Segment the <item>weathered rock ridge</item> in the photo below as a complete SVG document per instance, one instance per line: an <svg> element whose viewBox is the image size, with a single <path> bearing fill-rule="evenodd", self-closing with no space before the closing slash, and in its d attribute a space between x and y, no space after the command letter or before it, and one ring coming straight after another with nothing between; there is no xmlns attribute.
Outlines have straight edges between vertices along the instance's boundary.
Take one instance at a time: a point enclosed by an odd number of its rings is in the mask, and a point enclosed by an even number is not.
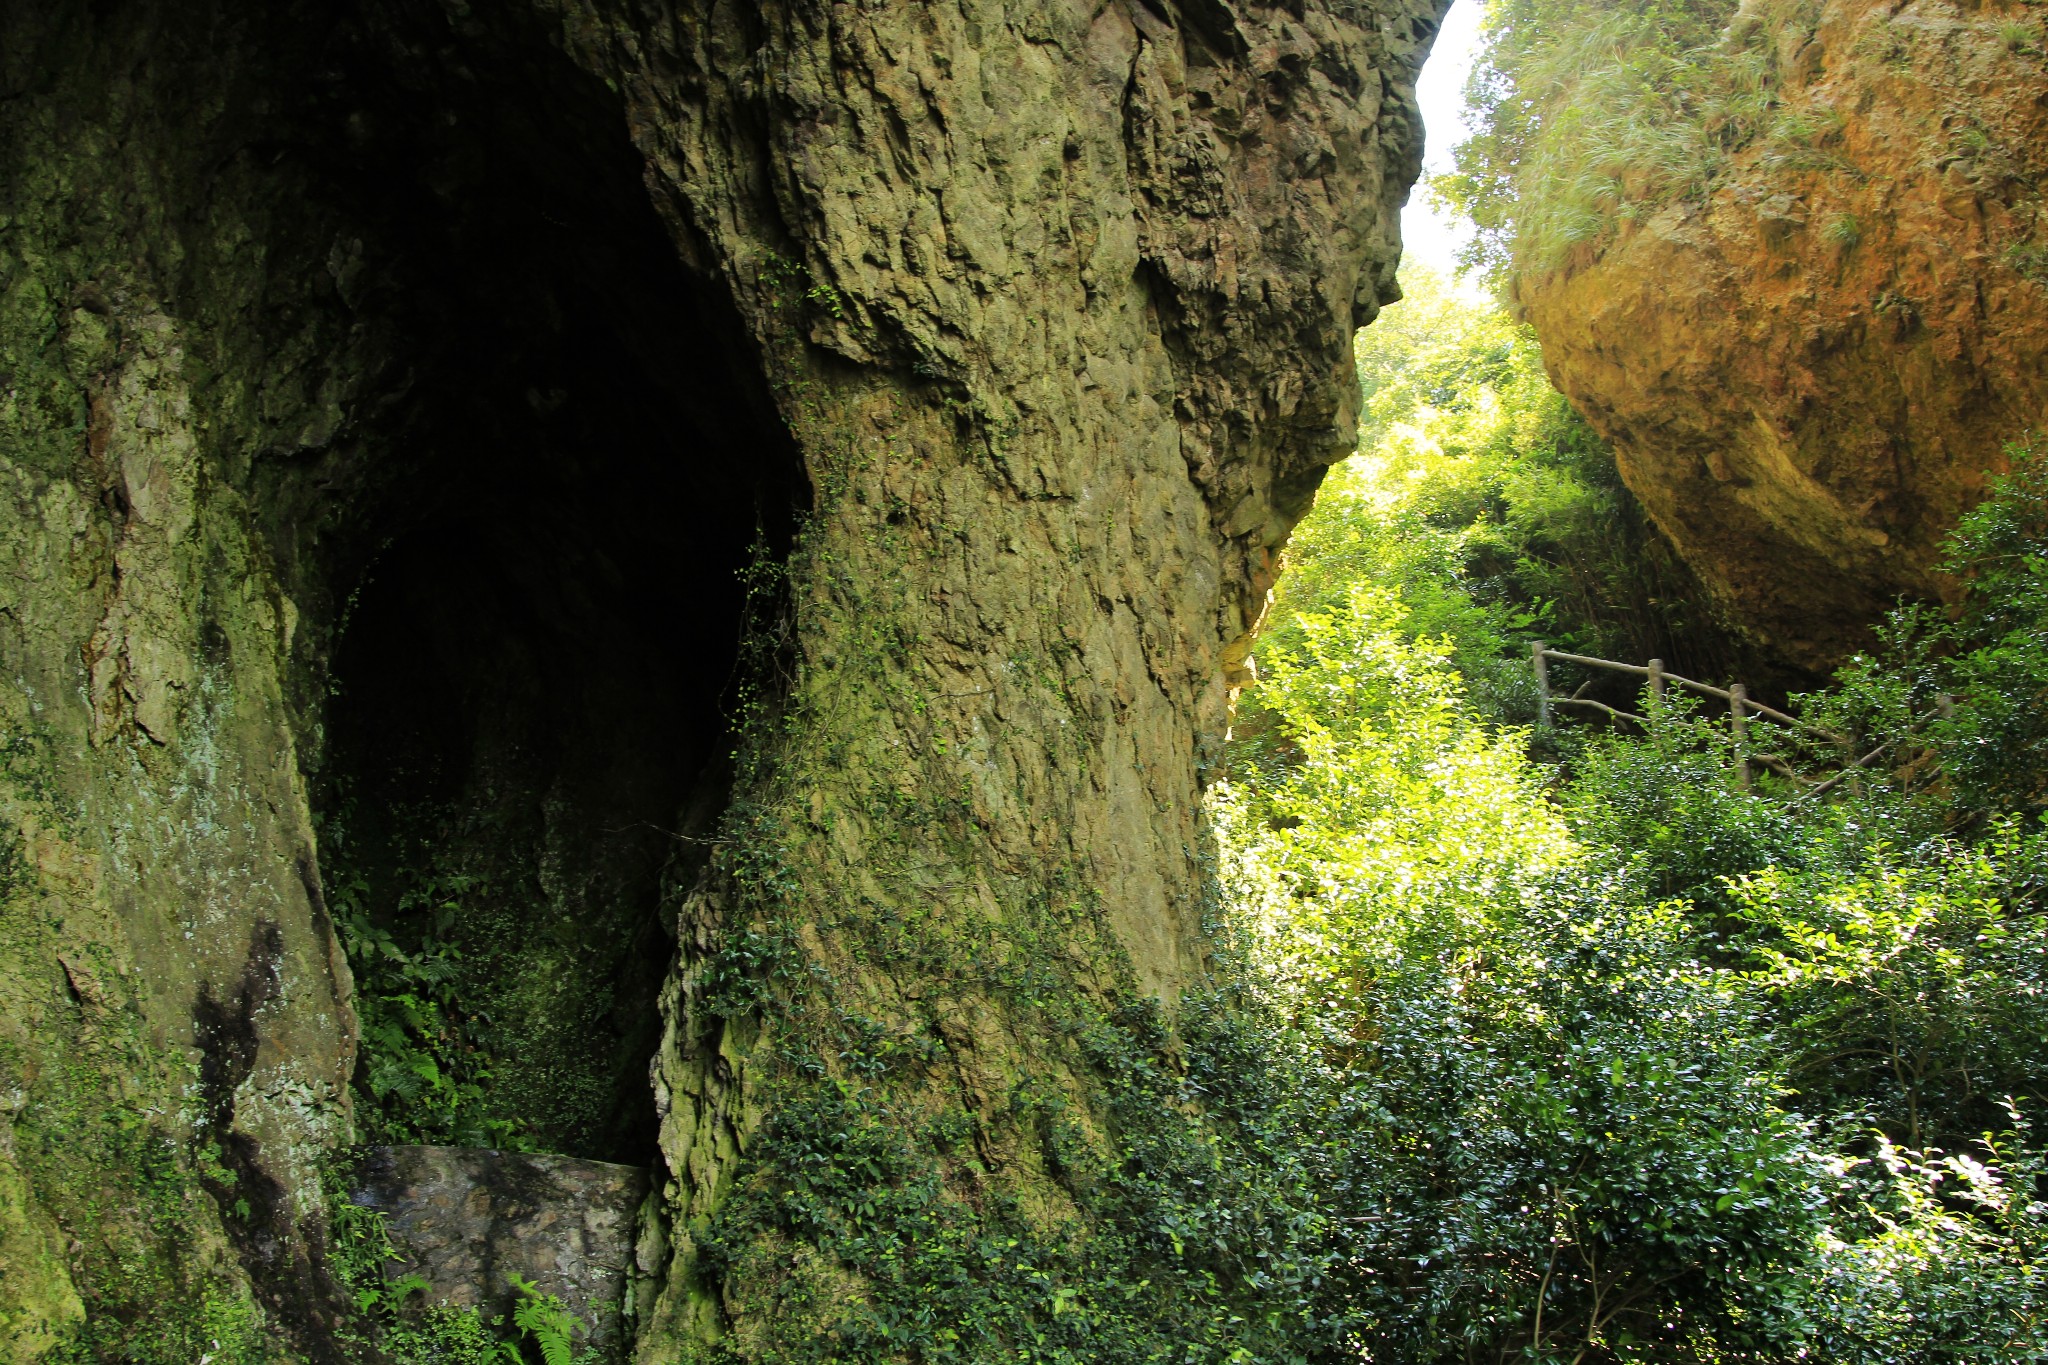
<svg viewBox="0 0 2048 1365"><path fill-rule="evenodd" d="M1662 528L1739 618L1791 662L1823 668L1866 639L1865 630L1899 593L1935 595L1940 543L2011 441L2041 427L2048 406L2048 224L2041 195L2048 162L2048 38L2027 5L1829 0L1807 11L1745 7L1736 25L1769 24L1783 106L1771 131L1735 155L1706 202L1676 204L1621 227L1617 238L1517 287L1558 385L1614 445L1624 477Z"/></svg>
<svg viewBox="0 0 2048 1365"><path fill-rule="evenodd" d="M1089 1224L1072 1162L1114 1140L1077 1021L1172 997L1205 971L1203 785L1280 545L1354 429L1349 336L1394 294L1398 207L1419 167L1412 81L1439 17L1436 0L946 0L928 5L617 0L0 3L0 1311L0 1357L341 1360L344 1304L326 1264L321 1161L352 1140L358 1006L336 928L396 913L408 836L392 812L433 809L434 890L519 1044L497 1059L503 1109L543 1146L656 1166L632 1294L643 1359L721 1335L743 1358L830 1322L856 1288L786 1225L713 1226L786 1112L876 1094L876 1122L932 1133L943 1199L1064 1238Z"/></svg>

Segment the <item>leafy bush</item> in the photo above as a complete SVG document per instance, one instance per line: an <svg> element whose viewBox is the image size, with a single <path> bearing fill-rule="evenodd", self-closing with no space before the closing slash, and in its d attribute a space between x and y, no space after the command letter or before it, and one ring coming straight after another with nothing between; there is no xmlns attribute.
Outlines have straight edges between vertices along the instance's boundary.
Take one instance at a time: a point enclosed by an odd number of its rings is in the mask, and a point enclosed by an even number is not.
<svg viewBox="0 0 2048 1365"><path fill-rule="evenodd" d="M1405 639L1398 606L1384 590L1358 587L1348 614L1300 621L1306 652L1279 662L1261 688L1300 756L1289 769L1218 797L1229 888L1255 964L1290 993L1296 1025L1317 1035L1342 1076L1326 1123L1344 1134L1346 1216L1363 1229L1350 1239L1353 1310L1369 1348L1397 1360L1461 1359L1518 1337L1543 1359L1579 1345L1610 1352L1679 1344L1710 1328L1731 1341L1778 1311L1802 1252L1816 1235L1820 1157L1780 1102L1753 996L1736 975L1707 966L1682 908L1650 904L1639 872L1576 841L1512 735L1491 731L1464 702L1444 647Z"/></svg>
<svg viewBox="0 0 2048 1365"><path fill-rule="evenodd" d="M1373 454L1337 479L1297 539L1234 748L1233 779L1211 798L1234 944L1289 1031L1313 1049L1276 1121L1295 1125L1296 1168L1319 1172L1315 1236L1334 1239L1318 1310L1368 1361L2040 1360L2048 1316L2041 1150L2028 1117L2048 1094L2048 839L2038 827L2048 728L2048 476L2023 446L1952 541L1952 568L1966 588L1954 611L1903 607L1885 629L1886 648L1850 663L1832 690L1802 699L1807 717L1874 762L1822 796L1768 772L1738 783L1727 725L1683 697L1633 702L1649 723L1531 752L1491 668L1517 665L1516 622L1492 591L1471 546L1511 521L1457 502L1465 489L1508 487L1508 473L1571 490L1569 469L1415 441L1416 426L1448 420L1421 397L1438 385L1430 339L1414 338L1373 380L1385 420ZM1842 762L1835 739L1782 733L1769 745L1797 764ZM1524 432L1532 390L1488 389L1498 429Z"/></svg>
<svg viewBox="0 0 2048 1365"><path fill-rule="evenodd" d="M703 1247L719 1276L743 1282L774 1311L713 1351L711 1359L1002 1361L1071 1365L1100 1361L1224 1362L1331 1358L1349 1322L1337 1289L1334 1227L1323 1207L1325 1144L1312 1137L1327 1111L1313 1060L1257 1012L1222 996L1196 993L1183 1000L1175 1038L1156 1002L1135 1002L1068 1020L1072 1036L1107 1087L1111 1144L1067 1097L1019 1082L1011 1108L1047 1154L1055 1196L1028 1207L978 1181L980 1198L962 1202L946 1186L975 1168L974 1121L960 1110L920 1115L893 1104L881 1089L843 1080L790 1088L753 1144L759 1162L720 1210ZM801 1269L825 1269L844 1292L822 1301Z"/></svg>
<svg viewBox="0 0 2048 1365"><path fill-rule="evenodd" d="M1457 1359L1519 1341L1536 1359L1688 1353L1706 1338L1725 1348L1766 1344L1796 1292L1798 1268L1819 1226L1821 1164L1804 1125L1781 1108L1759 1018L1735 982L1705 966L1677 909L1615 909L1602 879L1569 880L1547 886L1540 904L1481 943L1401 942L1408 980L1387 972L1378 979L1377 1040L1360 1054L1359 1116L1384 1115L1372 1146L1389 1212L1386 1242L1372 1248L1378 1304L1374 1345L1393 1360Z"/></svg>
<svg viewBox="0 0 2048 1365"><path fill-rule="evenodd" d="M1838 856L1854 841L1854 824L1832 829L1829 838L1816 839L1814 816L1825 822L1835 819L1834 811L1801 811L1780 800L1743 800L1734 771L1732 748L1725 726L1702 716L1700 707L1688 697L1672 696L1657 713L1649 732L1601 730L1575 749L1572 780L1558 795L1578 836L1635 870L1644 894L1686 901L1707 915L1707 923L1735 908L1728 881L1767 868L1800 868ZM1758 776L1767 789L1779 791L1766 771Z"/></svg>
<svg viewBox="0 0 2048 1365"><path fill-rule="evenodd" d="M369 911L367 889L360 876L339 876L329 892L338 934L358 983L355 1006L361 1032L357 1082L359 1122L371 1140L517 1148L522 1145L517 1125L490 1113L490 1058L500 1045L486 1016L467 1001L461 949L449 937L468 886L461 878L416 875L398 898L396 912L410 945ZM338 824L330 830L330 843L340 833Z"/></svg>
<svg viewBox="0 0 2048 1365"><path fill-rule="evenodd" d="M1534 719L1535 697L1527 666L1527 640L1537 635L1574 652L1711 664L1731 657L1733 646L1699 589L1621 483L1611 452L1548 382L1534 337L1494 306L1466 298L1426 271L1405 272L1408 296L1357 337L1358 368L1366 396L1358 456L1332 469L1318 495L1318 512L1297 528L1258 657L1261 669L1301 649L1299 621L1342 609L1359 583L1398 584L1407 638L1445 639L1471 702L1494 719L1519 723ZM1256 688L1240 705L1240 754L1271 760L1256 743L1267 712Z"/></svg>
<svg viewBox="0 0 2048 1365"><path fill-rule="evenodd" d="M1864 1202L1851 1220L1860 1235L1825 1234L1807 1293L1808 1349L1814 1358L1899 1365L1945 1362L2019 1365L2048 1357L2048 1206L2037 1198L2047 1171L2020 1112L2012 1109L2012 1132L2003 1140L1987 1136L1979 1148L1988 1161L1960 1153L1932 1156L1905 1151L1881 1138Z"/></svg>
<svg viewBox="0 0 2048 1365"><path fill-rule="evenodd" d="M1963 518L1948 543L1948 568L1967 585L1960 613L1938 639L1955 653L1946 689L1962 703L1935 721L1934 733L1944 768L1960 784L1962 800L1985 806L2014 806L2037 811L2048 799L2048 457L2029 440L2007 446L2008 473L1989 479L1985 500Z"/></svg>
<svg viewBox="0 0 2048 1365"><path fill-rule="evenodd" d="M2048 880L2048 841L2007 821L1989 839L1974 845L1945 842L1909 858L1880 843L1857 866L1805 873L1771 865L1730 884L1739 913L1750 926L1748 946L1757 984L1773 999L1791 1052L1790 1076L1810 1109L1874 1124L1907 1149L1966 1144L1999 1118L1999 1106L2014 1096L2041 1098L2043 1057L2048 1057L2048 923L2039 901Z"/></svg>

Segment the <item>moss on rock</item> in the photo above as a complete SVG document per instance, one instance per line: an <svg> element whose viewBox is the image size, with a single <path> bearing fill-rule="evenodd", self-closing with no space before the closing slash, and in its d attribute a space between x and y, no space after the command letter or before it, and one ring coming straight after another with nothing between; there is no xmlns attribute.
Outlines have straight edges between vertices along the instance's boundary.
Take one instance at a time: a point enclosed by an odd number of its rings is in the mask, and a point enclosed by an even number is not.
<svg viewBox="0 0 2048 1365"><path fill-rule="evenodd" d="M1254 1277L1140 1228L1213 1199L1188 1189L1228 1148L1183 1084L1193 1035L1167 1025L1210 970L1201 794L1282 542L1351 432L1350 334L1395 295L1396 210L1419 165L1412 79L1438 17L1435 3L838 6L554 0L513 7L122 1L0 16L0 643L4 810L25 851L0 931L0 1046L27 1209L65 1245L88 1355L170 1359L201 1331L241 1354L342 1358L345 1305L325 1265L318 1159L350 1135L356 1016L335 913L415 954L440 934L470 974L457 1010L500 1026L488 1111L539 1141L608 1156L658 1147L662 1188L639 1251L641 1355L944 1354L945 1332L986 1345L1101 1323L1110 1357L1182 1335L1219 1355L1269 1339L1239 1309L1272 1303ZM931 1333L899 1348L876 1312L924 1295ZM836 1172L814 1219L796 1198L810 1150ZM895 1221L852 1241L834 1220L867 1201ZM1013 1262L1011 1240L1063 1268L1043 1281ZM752 691L730 688L743 623ZM1227 1193L1255 1224L1256 1180Z"/></svg>

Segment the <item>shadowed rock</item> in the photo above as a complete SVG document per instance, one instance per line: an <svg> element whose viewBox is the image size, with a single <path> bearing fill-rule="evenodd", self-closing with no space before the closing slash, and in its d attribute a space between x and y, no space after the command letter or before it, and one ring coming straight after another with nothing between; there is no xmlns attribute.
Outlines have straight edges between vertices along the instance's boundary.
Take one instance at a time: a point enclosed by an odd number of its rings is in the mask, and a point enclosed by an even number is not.
<svg viewBox="0 0 2048 1365"><path fill-rule="evenodd" d="M374 1148L359 1170L352 1197L360 1205L385 1213L393 1243L406 1259L388 1272L394 1278L417 1273L427 1280L431 1299L509 1317L519 1297L512 1278L518 1276L555 1295L591 1328L587 1344L605 1350L622 1340L622 1310L638 1209L647 1191L647 1173L639 1168L567 1157L457 1147L398 1146Z"/></svg>

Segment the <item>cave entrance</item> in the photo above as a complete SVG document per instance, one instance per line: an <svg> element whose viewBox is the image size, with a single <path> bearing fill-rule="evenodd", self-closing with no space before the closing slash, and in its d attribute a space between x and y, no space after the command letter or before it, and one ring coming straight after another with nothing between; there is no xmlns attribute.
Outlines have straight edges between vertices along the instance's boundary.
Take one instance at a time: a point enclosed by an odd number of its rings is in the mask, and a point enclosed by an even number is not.
<svg viewBox="0 0 2048 1365"><path fill-rule="evenodd" d="M805 486L792 448L722 288L688 269L651 204L617 98L534 33L450 29L437 5L413 29L340 18L302 116L354 231L329 253L337 288L383 351L383 410L363 437L348 510L323 557L337 611L318 800L330 903L356 970L364 1035L358 1105L373 1140L537 1149L639 1165L652 1159L656 1129L647 1066L660 1030L657 996L672 955L674 913L730 788L726 718L746 608L742 571L754 554L783 548Z"/></svg>

